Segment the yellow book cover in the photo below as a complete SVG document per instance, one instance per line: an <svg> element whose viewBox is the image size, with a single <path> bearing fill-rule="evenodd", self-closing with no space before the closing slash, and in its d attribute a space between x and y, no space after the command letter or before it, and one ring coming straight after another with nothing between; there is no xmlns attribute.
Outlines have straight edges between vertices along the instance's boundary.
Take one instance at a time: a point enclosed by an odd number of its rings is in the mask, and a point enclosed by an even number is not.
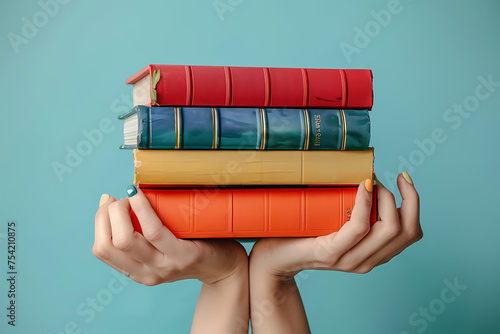
<svg viewBox="0 0 500 334"><path fill-rule="evenodd" d="M367 150L355 151L265 151L233 150L217 151L195 150L134 150L134 184L177 185L296 185L300 184L309 185L355 185L366 179L371 179L373 174L373 163L374 159L373 148Z"/></svg>

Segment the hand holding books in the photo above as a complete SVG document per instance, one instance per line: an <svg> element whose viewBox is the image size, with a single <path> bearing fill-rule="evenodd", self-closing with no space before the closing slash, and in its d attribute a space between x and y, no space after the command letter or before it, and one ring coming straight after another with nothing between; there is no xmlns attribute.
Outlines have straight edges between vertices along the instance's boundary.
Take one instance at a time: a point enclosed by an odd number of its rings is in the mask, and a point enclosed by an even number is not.
<svg viewBox="0 0 500 334"><path fill-rule="evenodd" d="M207 328L217 328L223 333L235 333L235 328L241 327L241 332L248 332L249 303L248 288L248 258L245 250L241 244L233 240L227 239L185 240L176 238L161 222L141 190L131 186L128 198L117 201L112 197L104 194L95 217L95 240L92 253L102 261L138 283L150 286L186 279L197 279L203 282L193 322L192 332L206 332ZM135 212L141 225L144 235L134 231L129 214L131 206Z"/></svg>
<svg viewBox="0 0 500 334"><path fill-rule="evenodd" d="M304 269L331 270L358 273L367 273L375 267L387 262L415 242L421 239L423 235L419 219L419 197L407 172L399 175L397 182L403 201L400 208L396 207L394 196L379 182L376 187L380 220L371 227L369 219L372 201L372 184L368 181L360 184L351 218L340 230L329 235L312 238L265 238L258 240L251 251L249 268L250 280L251 317L260 313L256 306L268 301L275 305L273 317L262 317L259 326L259 332L268 332L272 328L279 328L288 333L308 333L309 329L301 298L293 277ZM256 326L252 320L252 329Z"/></svg>

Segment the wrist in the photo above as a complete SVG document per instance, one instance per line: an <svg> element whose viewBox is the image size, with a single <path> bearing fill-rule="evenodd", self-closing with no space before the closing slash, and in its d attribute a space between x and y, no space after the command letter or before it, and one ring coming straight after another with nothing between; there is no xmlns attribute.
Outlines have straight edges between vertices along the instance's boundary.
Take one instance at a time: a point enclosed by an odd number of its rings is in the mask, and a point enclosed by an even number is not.
<svg viewBox="0 0 500 334"><path fill-rule="evenodd" d="M214 287L232 285L237 285L241 282L248 281L249 265L248 257L245 252L245 256L237 256L234 260L234 264L226 269L226 270L210 280L202 280L203 283Z"/></svg>
<svg viewBox="0 0 500 334"><path fill-rule="evenodd" d="M305 269L310 269L311 257L308 255L312 246L313 238L281 238L277 239L261 239L255 244L249 258L250 263L249 265L251 274L253 272L277 282L287 283L293 280L294 276Z"/></svg>
<svg viewBox="0 0 500 334"><path fill-rule="evenodd" d="M226 260L233 262L228 266L222 266L219 268L225 272L205 279L199 279L203 282L194 317L191 333L248 333L249 307L249 290L248 267L248 258L245 251L236 253L228 251L234 248L228 248L224 256L217 261L219 264L226 263L223 258L226 258L229 253L232 256ZM212 272L218 268L211 268Z"/></svg>
<svg viewBox="0 0 500 334"><path fill-rule="evenodd" d="M195 271L197 272L196 279L209 286L216 286L225 284L228 282L236 282L242 280L248 280L248 257L246 251L242 245L232 240L207 240L202 245L202 257L198 259Z"/></svg>
<svg viewBox="0 0 500 334"><path fill-rule="evenodd" d="M284 263L276 261L282 258L283 253L276 254L270 253L274 248L269 249L262 247L251 253L249 267L252 329L254 333L309 333L307 322L300 297L300 296L294 276L302 269L296 267L295 270L291 270L295 266L288 266Z"/></svg>

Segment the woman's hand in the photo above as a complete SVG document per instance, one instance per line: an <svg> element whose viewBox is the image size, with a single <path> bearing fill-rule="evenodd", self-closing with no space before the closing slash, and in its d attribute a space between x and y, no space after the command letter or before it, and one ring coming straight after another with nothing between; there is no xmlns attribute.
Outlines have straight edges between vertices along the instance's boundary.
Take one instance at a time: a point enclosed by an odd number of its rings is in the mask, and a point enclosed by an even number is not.
<svg viewBox="0 0 500 334"><path fill-rule="evenodd" d="M302 270L307 269L333 270L357 273L367 273L375 267L387 262L415 242L421 239L423 235L419 220L419 197L408 174L404 173L398 176L397 183L403 199L401 207L397 208L393 194L379 183L376 188L378 199L378 209L380 220L370 227L370 215L372 203L372 182L368 180L360 184L350 221L346 222L340 230L329 235L313 238L268 238L259 240L253 248L250 257L251 315L254 319L255 304L262 303L262 298L274 305L283 304L283 306L277 307L275 317L269 317L256 328L252 319L254 333L303 333L309 331L300 296L297 291L293 277ZM293 319L293 326L286 324L287 319ZM286 299L287 303L282 302Z"/></svg>
<svg viewBox="0 0 500 334"><path fill-rule="evenodd" d="M243 327L248 326L248 257L244 248L240 243L230 239L212 240L189 240L177 239L162 223L141 190L131 186L128 189L129 197L118 201L107 195L103 195L95 219L95 240L92 251L97 258L137 282L149 286L186 279L198 279L203 283L193 321L192 332L221 333L225 330L232 333L246 332ZM141 226L143 235L134 230L130 216L130 207L135 213Z"/></svg>

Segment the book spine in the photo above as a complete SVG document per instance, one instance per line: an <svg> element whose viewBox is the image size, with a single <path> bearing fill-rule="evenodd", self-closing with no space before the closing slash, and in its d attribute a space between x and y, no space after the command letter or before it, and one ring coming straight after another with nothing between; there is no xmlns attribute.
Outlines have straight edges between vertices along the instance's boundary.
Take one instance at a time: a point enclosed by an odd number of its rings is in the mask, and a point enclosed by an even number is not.
<svg viewBox="0 0 500 334"><path fill-rule="evenodd" d="M195 189L148 189L140 187L165 226L178 238L246 238L269 237L306 237L326 235L339 230L349 219L354 206L357 187L332 187L284 188L232 189L209 188ZM131 212L132 223L135 229L141 233L143 232L135 214ZM374 196L370 221L373 225L376 221L376 199Z"/></svg>
<svg viewBox="0 0 500 334"><path fill-rule="evenodd" d="M293 150L365 150L369 147L370 135L370 120L368 110L316 109L235 108L171 107L150 107L140 106L135 108L139 114L139 124L137 149L214 149Z"/></svg>
<svg viewBox="0 0 500 334"><path fill-rule="evenodd" d="M137 147L147 147L151 144L149 142L150 134L150 127L151 121L150 108L145 106L135 106L134 109L138 116L138 122L137 143Z"/></svg>
<svg viewBox="0 0 500 334"><path fill-rule="evenodd" d="M309 185L355 185L366 179L372 178L373 170L373 148L360 151L279 151L237 150L134 150L134 184L207 185L296 185L302 184Z"/></svg>
<svg viewBox="0 0 500 334"><path fill-rule="evenodd" d="M145 69L128 79L127 83L135 83L146 75L151 75L156 70L160 71L161 76L156 88L158 105L165 106L222 106L245 107L333 108L356 109L366 109L371 110L373 102L372 73L369 69L315 69L293 68L245 67L213 66L161 65L150 65ZM155 105L152 100L150 105Z"/></svg>

